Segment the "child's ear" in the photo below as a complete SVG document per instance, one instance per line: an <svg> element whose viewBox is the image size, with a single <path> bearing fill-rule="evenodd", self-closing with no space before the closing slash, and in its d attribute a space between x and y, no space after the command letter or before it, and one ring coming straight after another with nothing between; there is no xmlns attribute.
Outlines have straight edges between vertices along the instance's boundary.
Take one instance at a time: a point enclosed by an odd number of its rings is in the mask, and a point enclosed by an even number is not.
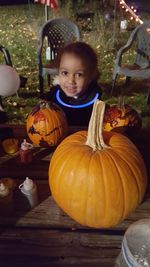
<svg viewBox="0 0 150 267"><path fill-rule="evenodd" d="M52 85L53 83L54 87L55 85L59 85L60 84L59 79L59 75L55 75L53 79Z"/></svg>

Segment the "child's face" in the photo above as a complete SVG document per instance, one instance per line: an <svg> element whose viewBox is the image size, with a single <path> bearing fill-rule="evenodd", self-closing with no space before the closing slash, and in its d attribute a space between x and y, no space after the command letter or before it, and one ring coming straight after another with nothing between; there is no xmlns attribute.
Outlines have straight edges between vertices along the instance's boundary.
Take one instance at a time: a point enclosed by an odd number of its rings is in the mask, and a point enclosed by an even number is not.
<svg viewBox="0 0 150 267"><path fill-rule="evenodd" d="M61 58L59 70L59 80L61 89L62 89L67 96L72 97L77 96L84 92L87 89L90 82L89 76L83 63L81 59L75 55L70 53L64 53Z"/></svg>

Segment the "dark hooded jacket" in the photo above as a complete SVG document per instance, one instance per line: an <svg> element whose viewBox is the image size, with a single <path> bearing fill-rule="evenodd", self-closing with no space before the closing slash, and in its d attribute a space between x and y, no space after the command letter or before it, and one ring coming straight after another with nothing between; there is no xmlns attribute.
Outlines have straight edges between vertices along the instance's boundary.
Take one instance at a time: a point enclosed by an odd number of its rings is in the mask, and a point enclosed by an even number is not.
<svg viewBox="0 0 150 267"><path fill-rule="evenodd" d="M49 92L45 94L44 99L51 101L56 104L60 106L66 115L68 122L69 126L88 126L88 125L92 111L93 105L96 100L96 99L100 99L101 94L99 89L98 86L91 86L81 95L77 98L70 97L66 96L64 92L61 90L60 86L57 86L52 88Z"/></svg>

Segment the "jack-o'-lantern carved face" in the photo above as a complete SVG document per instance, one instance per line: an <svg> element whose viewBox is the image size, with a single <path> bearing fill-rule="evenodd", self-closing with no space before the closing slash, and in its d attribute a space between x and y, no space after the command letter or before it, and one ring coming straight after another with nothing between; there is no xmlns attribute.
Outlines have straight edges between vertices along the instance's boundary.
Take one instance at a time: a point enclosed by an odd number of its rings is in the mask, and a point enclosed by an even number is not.
<svg viewBox="0 0 150 267"><path fill-rule="evenodd" d="M34 118L33 123L34 128L36 128L36 131L40 133L39 134L43 136L43 135L46 136L47 134L47 129L45 127L46 122L47 124L47 119L44 113L40 110L35 114Z"/></svg>
<svg viewBox="0 0 150 267"><path fill-rule="evenodd" d="M68 127L67 124L66 118L63 112L57 105L43 101L39 106L38 104L28 116L27 119L27 132L30 139L34 144L46 147L47 146L55 146L66 136Z"/></svg>
<svg viewBox="0 0 150 267"><path fill-rule="evenodd" d="M110 131L116 131L122 133L132 134L137 133L137 131L141 128L142 122L140 117L136 110L135 110L131 107L128 105L126 104L121 107L119 107L116 105L108 106L106 109L104 119L104 130L109 132Z"/></svg>
<svg viewBox="0 0 150 267"><path fill-rule="evenodd" d="M138 131L141 128L142 122L140 117L136 110L135 110L131 107L125 104L124 106L120 107L119 107L116 105L108 106L105 111L104 122L104 130L108 132L112 131L116 131L117 132L131 134L131 135Z"/></svg>

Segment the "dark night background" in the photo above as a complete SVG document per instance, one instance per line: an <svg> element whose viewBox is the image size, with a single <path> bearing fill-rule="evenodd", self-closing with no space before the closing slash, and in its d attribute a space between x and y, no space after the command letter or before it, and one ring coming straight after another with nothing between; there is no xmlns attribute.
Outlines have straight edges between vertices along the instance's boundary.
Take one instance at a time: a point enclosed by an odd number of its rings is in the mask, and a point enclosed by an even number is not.
<svg viewBox="0 0 150 267"><path fill-rule="evenodd" d="M34 0L0 0L0 5L5 5L12 4L10 5L17 4L23 4L34 3ZM135 4L139 6L143 6L149 3L149 0L126 0L126 3L129 4L135 3Z"/></svg>
<svg viewBox="0 0 150 267"><path fill-rule="evenodd" d="M34 3L34 0L0 0L0 5L13 5L18 4L16 5L20 4L23 4Z"/></svg>
<svg viewBox="0 0 150 267"><path fill-rule="evenodd" d="M134 5L135 8L140 12L140 11L143 12L141 11L149 12L150 10L150 0L126 0L125 2L129 5ZM13 5L28 4L34 3L34 0L0 0L0 6L3 5ZM115 3L115 0L114 1ZM119 0L118 1L119 3Z"/></svg>

